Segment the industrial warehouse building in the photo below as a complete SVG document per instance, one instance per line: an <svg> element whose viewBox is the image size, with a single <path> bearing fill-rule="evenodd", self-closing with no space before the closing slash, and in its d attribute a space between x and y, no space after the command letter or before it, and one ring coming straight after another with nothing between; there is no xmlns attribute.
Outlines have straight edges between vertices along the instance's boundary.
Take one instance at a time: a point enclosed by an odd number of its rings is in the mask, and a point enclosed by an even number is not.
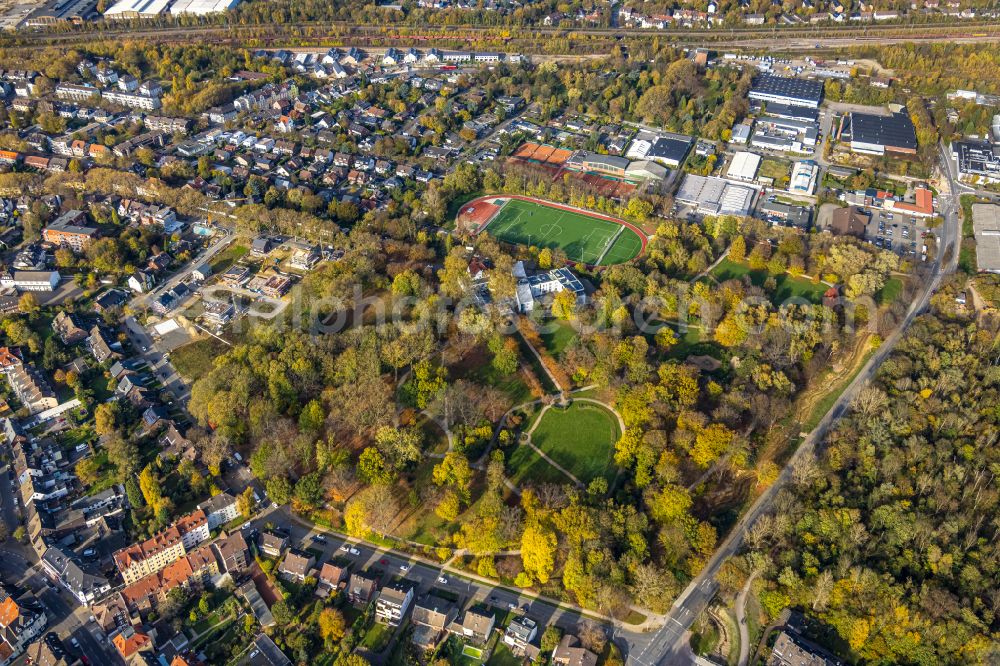
<svg viewBox="0 0 1000 666"><path fill-rule="evenodd" d="M770 75L762 75L755 80L749 94L750 99L769 104L774 103L797 107L819 108L823 95L823 82L797 78L789 78Z"/></svg>
<svg viewBox="0 0 1000 666"><path fill-rule="evenodd" d="M972 207L973 227L976 244L977 269L983 272L1000 273L1000 206L991 204L974 204Z"/></svg>
<svg viewBox="0 0 1000 666"><path fill-rule="evenodd" d="M686 174L675 197L675 202L695 208L699 215L729 215L748 216L753 208L757 192L755 188L737 184L721 178Z"/></svg>
<svg viewBox="0 0 1000 666"><path fill-rule="evenodd" d="M185 14L202 15L223 12L236 6L240 0L177 0L173 3L169 0L119 0L104 12L104 17L110 19L129 19L155 16L169 12L174 15Z"/></svg>
<svg viewBox="0 0 1000 666"><path fill-rule="evenodd" d="M800 121L815 124L819 123L819 109L802 106L792 106L775 102L766 104L764 111L767 115L777 118Z"/></svg>
<svg viewBox="0 0 1000 666"><path fill-rule="evenodd" d="M969 176L992 182L1000 182L1000 143L992 144L986 141L963 141L952 143L952 157L957 161L959 175Z"/></svg>
<svg viewBox="0 0 1000 666"><path fill-rule="evenodd" d="M671 168L678 168L684 161L694 142L694 138L690 136L671 133L656 134L646 131L640 131L630 145L626 155L629 159L638 160L653 160Z"/></svg>
<svg viewBox="0 0 1000 666"><path fill-rule="evenodd" d="M887 115L880 115L864 113L851 113L847 116L841 132L841 140L849 143L852 152L880 155L887 153L915 154L917 150L917 142L914 125L904 107L900 111Z"/></svg>
<svg viewBox="0 0 1000 666"><path fill-rule="evenodd" d="M759 155L748 152L738 152L734 156L727 170L727 176L728 178L745 182L753 182L757 175L762 159Z"/></svg>

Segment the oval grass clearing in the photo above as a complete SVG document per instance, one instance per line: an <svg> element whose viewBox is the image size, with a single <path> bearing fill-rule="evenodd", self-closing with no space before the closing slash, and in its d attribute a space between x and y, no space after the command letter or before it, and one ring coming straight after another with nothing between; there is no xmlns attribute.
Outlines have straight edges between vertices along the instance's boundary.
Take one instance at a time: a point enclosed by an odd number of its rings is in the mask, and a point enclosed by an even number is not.
<svg viewBox="0 0 1000 666"><path fill-rule="evenodd" d="M532 442L554 460L575 475L585 485L598 476L604 476L610 483L614 476L612 465L614 447L620 435L616 417L607 409L591 403L573 401L567 408L553 407L546 411L531 436Z"/></svg>

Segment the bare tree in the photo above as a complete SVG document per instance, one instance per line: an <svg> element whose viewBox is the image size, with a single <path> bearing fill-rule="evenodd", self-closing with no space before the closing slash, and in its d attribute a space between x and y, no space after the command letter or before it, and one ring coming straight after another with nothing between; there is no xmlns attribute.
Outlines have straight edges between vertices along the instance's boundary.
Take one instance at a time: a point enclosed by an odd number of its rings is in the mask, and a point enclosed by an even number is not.
<svg viewBox="0 0 1000 666"><path fill-rule="evenodd" d="M607 637L604 629L595 623L589 620L583 622L578 629L578 637L583 647L590 650L595 653L600 654L602 653L607 642Z"/></svg>

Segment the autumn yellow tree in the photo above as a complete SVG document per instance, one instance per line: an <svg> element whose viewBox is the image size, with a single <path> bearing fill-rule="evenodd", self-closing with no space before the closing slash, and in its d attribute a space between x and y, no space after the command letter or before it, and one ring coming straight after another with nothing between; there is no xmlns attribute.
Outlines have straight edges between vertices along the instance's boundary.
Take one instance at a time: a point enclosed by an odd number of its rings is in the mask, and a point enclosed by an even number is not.
<svg viewBox="0 0 1000 666"><path fill-rule="evenodd" d="M706 467L713 462L730 447L736 434L723 424L716 423L703 428L697 433L694 445L691 450L691 458L699 466Z"/></svg>
<svg viewBox="0 0 1000 666"><path fill-rule="evenodd" d="M339 610L332 608L324 608L320 614L318 622L321 637L329 644L337 643L342 639L346 631L346 622L344 616Z"/></svg>
<svg viewBox="0 0 1000 666"><path fill-rule="evenodd" d="M543 585L547 583L554 568L557 543L557 538L554 531L536 521L528 525L524 531L521 542L521 553L522 561L525 571Z"/></svg>
<svg viewBox="0 0 1000 666"><path fill-rule="evenodd" d="M154 513L158 510L163 501L162 491L158 477L151 465L147 465L142 471L139 476L139 486L146 503L153 509Z"/></svg>
<svg viewBox="0 0 1000 666"><path fill-rule="evenodd" d="M543 248L538 255L538 266L540 269L547 270L552 268L552 251L548 248Z"/></svg>
<svg viewBox="0 0 1000 666"><path fill-rule="evenodd" d="M568 290L563 290L555 295L552 305L552 313L556 318L564 320L569 320L574 317L576 309L576 297L574 293Z"/></svg>

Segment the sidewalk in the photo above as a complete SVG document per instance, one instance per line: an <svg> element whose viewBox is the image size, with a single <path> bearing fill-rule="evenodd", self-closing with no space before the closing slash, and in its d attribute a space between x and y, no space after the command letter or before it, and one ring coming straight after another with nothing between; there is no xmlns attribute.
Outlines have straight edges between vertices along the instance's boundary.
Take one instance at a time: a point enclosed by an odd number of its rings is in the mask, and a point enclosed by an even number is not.
<svg viewBox="0 0 1000 666"><path fill-rule="evenodd" d="M583 617L600 621L624 631L642 633L658 628L662 623L663 617L643 608L635 607L631 609L647 618L640 624L628 624L605 614L526 589L510 587L492 579L448 565L456 557L470 553L455 551L448 561L441 563L419 555L397 550L365 539L353 537L333 529L317 525L294 513L289 509L288 514L290 518L302 527L335 536L350 542L362 544L378 552L394 554L435 569L488 586L493 589L500 589L553 606L558 609L575 613ZM514 554L520 551L503 551L496 554ZM423 549L426 544L418 544Z"/></svg>

